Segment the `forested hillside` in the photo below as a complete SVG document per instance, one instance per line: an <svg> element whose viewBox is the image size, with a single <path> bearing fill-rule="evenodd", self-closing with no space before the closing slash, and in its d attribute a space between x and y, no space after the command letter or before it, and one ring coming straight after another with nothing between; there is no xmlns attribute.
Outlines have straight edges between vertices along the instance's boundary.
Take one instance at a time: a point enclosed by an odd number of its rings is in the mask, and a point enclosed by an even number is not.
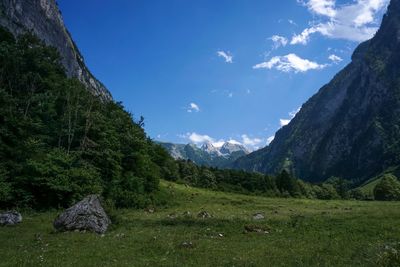
<svg viewBox="0 0 400 267"><path fill-rule="evenodd" d="M78 80L67 78L60 62L60 57L54 48L48 47L32 35L23 35L17 40L6 30L0 28L0 206L28 206L40 208L66 206L70 205L90 193L97 193L112 201L119 207L135 207L147 205L152 199L152 194L157 190L159 178L165 178L170 171L165 161L173 161L163 150L149 141L142 127L143 120L134 121L131 114L125 111L121 103L106 102L92 95Z"/></svg>

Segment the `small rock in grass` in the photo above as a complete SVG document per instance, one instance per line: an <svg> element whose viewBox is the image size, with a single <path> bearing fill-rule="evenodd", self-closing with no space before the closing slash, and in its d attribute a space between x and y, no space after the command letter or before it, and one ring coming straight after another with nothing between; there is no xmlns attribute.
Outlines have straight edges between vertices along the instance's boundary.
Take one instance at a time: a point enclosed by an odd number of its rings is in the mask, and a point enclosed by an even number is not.
<svg viewBox="0 0 400 267"><path fill-rule="evenodd" d="M155 209L153 208L147 208L145 211L148 213L154 213L155 211Z"/></svg>
<svg viewBox="0 0 400 267"><path fill-rule="evenodd" d="M16 225L22 222L22 217L20 213L16 211L7 211L9 212L1 213L0 216L0 225L5 226L11 226Z"/></svg>
<svg viewBox="0 0 400 267"><path fill-rule="evenodd" d="M172 214L168 214L167 217L170 219L174 219L178 217L176 213L170 213Z"/></svg>
<svg viewBox="0 0 400 267"><path fill-rule="evenodd" d="M245 225L244 228L246 233L252 232L255 233L269 234L270 229L268 227L257 225Z"/></svg>
<svg viewBox="0 0 400 267"><path fill-rule="evenodd" d="M264 214L260 213L257 213L253 215L253 219L256 220L261 220L265 219L265 218Z"/></svg>
<svg viewBox="0 0 400 267"><path fill-rule="evenodd" d="M203 210L204 211L200 211L197 215L198 218L207 219L205 218L210 218L212 217L208 212Z"/></svg>
<svg viewBox="0 0 400 267"><path fill-rule="evenodd" d="M124 238L125 236L125 234L123 233L118 233L120 234L116 234L115 237L118 238Z"/></svg>
<svg viewBox="0 0 400 267"><path fill-rule="evenodd" d="M181 245L182 248L190 248L188 249L194 248L194 244L190 241L184 241Z"/></svg>

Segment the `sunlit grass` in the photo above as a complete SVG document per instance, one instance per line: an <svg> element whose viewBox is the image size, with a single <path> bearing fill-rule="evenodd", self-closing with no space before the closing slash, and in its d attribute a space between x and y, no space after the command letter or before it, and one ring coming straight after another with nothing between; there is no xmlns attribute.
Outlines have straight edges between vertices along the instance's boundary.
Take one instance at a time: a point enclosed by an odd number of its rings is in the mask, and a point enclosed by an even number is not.
<svg viewBox="0 0 400 267"><path fill-rule="evenodd" d="M174 200L168 207L156 208L154 214L141 210L118 210L116 216L118 222L104 236L88 233L54 233L52 224L57 212L23 214L25 219L20 226L0 228L0 266L192 266L377 266L377 262L386 246L390 246L400 240L400 203L392 202L325 201L296 199L274 199L222 193L203 190L166 182L162 182L162 190ZM244 230L248 225L268 229L267 233L249 233ZM197 214L204 209L213 216L207 219L197 218ZM257 212L265 213L265 220L254 221L252 215Z"/></svg>

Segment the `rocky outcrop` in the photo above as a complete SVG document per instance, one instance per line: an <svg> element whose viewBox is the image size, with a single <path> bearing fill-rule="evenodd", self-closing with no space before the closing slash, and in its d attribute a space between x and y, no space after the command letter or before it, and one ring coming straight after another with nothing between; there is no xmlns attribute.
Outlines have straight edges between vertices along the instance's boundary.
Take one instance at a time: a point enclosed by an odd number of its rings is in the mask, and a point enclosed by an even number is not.
<svg viewBox="0 0 400 267"><path fill-rule="evenodd" d="M85 84L92 93L101 97L106 100L112 100L111 95L104 85L93 76L85 65L84 60L77 47L64 25L62 17L55 0L0 0L0 26L5 27L15 35L18 35L30 31L34 33L38 38L42 40L48 45L55 47L59 52L62 58L62 63L66 71L67 76L78 78L81 82Z"/></svg>
<svg viewBox="0 0 400 267"><path fill-rule="evenodd" d="M276 173L283 169L293 172L296 176L308 181L319 182L333 176L337 176L361 182L378 174L391 166L396 166L400 164L400 127L400 0L392 0L379 30L374 38L361 44L354 52L351 63L335 76L331 82L321 88L319 92L306 102L291 123L278 131L274 140L269 146L240 159L234 164L236 168L272 174Z"/></svg>
<svg viewBox="0 0 400 267"><path fill-rule="evenodd" d="M81 231L90 231L102 234L106 232L108 227L111 223L111 222L101 205L99 197L96 195L90 195L79 202L65 211L56 218L53 224L56 230L61 231L72 231L76 230Z"/></svg>
<svg viewBox="0 0 400 267"><path fill-rule="evenodd" d="M22 222L22 218L21 214L15 211L7 211L9 212L1 213L0 216L0 225L3 226L10 226L18 224Z"/></svg>

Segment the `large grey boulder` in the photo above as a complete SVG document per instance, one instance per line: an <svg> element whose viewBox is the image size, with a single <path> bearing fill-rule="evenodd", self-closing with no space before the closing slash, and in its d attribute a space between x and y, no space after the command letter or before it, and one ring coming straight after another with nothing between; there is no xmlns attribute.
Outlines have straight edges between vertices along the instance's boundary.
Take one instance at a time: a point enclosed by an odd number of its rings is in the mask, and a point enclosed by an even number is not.
<svg viewBox="0 0 400 267"><path fill-rule="evenodd" d="M14 225L18 224L22 221L22 217L21 214L15 211L7 211L9 212L1 213L0 216L0 225L4 226L9 225Z"/></svg>
<svg viewBox="0 0 400 267"><path fill-rule="evenodd" d="M76 230L81 231L90 231L95 232L101 234L105 233L107 229L111 222L106 213L101 205L99 197L96 195L89 195L81 201L66 210L56 218L53 224L56 230L61 231L72 231Z"/></svg>

